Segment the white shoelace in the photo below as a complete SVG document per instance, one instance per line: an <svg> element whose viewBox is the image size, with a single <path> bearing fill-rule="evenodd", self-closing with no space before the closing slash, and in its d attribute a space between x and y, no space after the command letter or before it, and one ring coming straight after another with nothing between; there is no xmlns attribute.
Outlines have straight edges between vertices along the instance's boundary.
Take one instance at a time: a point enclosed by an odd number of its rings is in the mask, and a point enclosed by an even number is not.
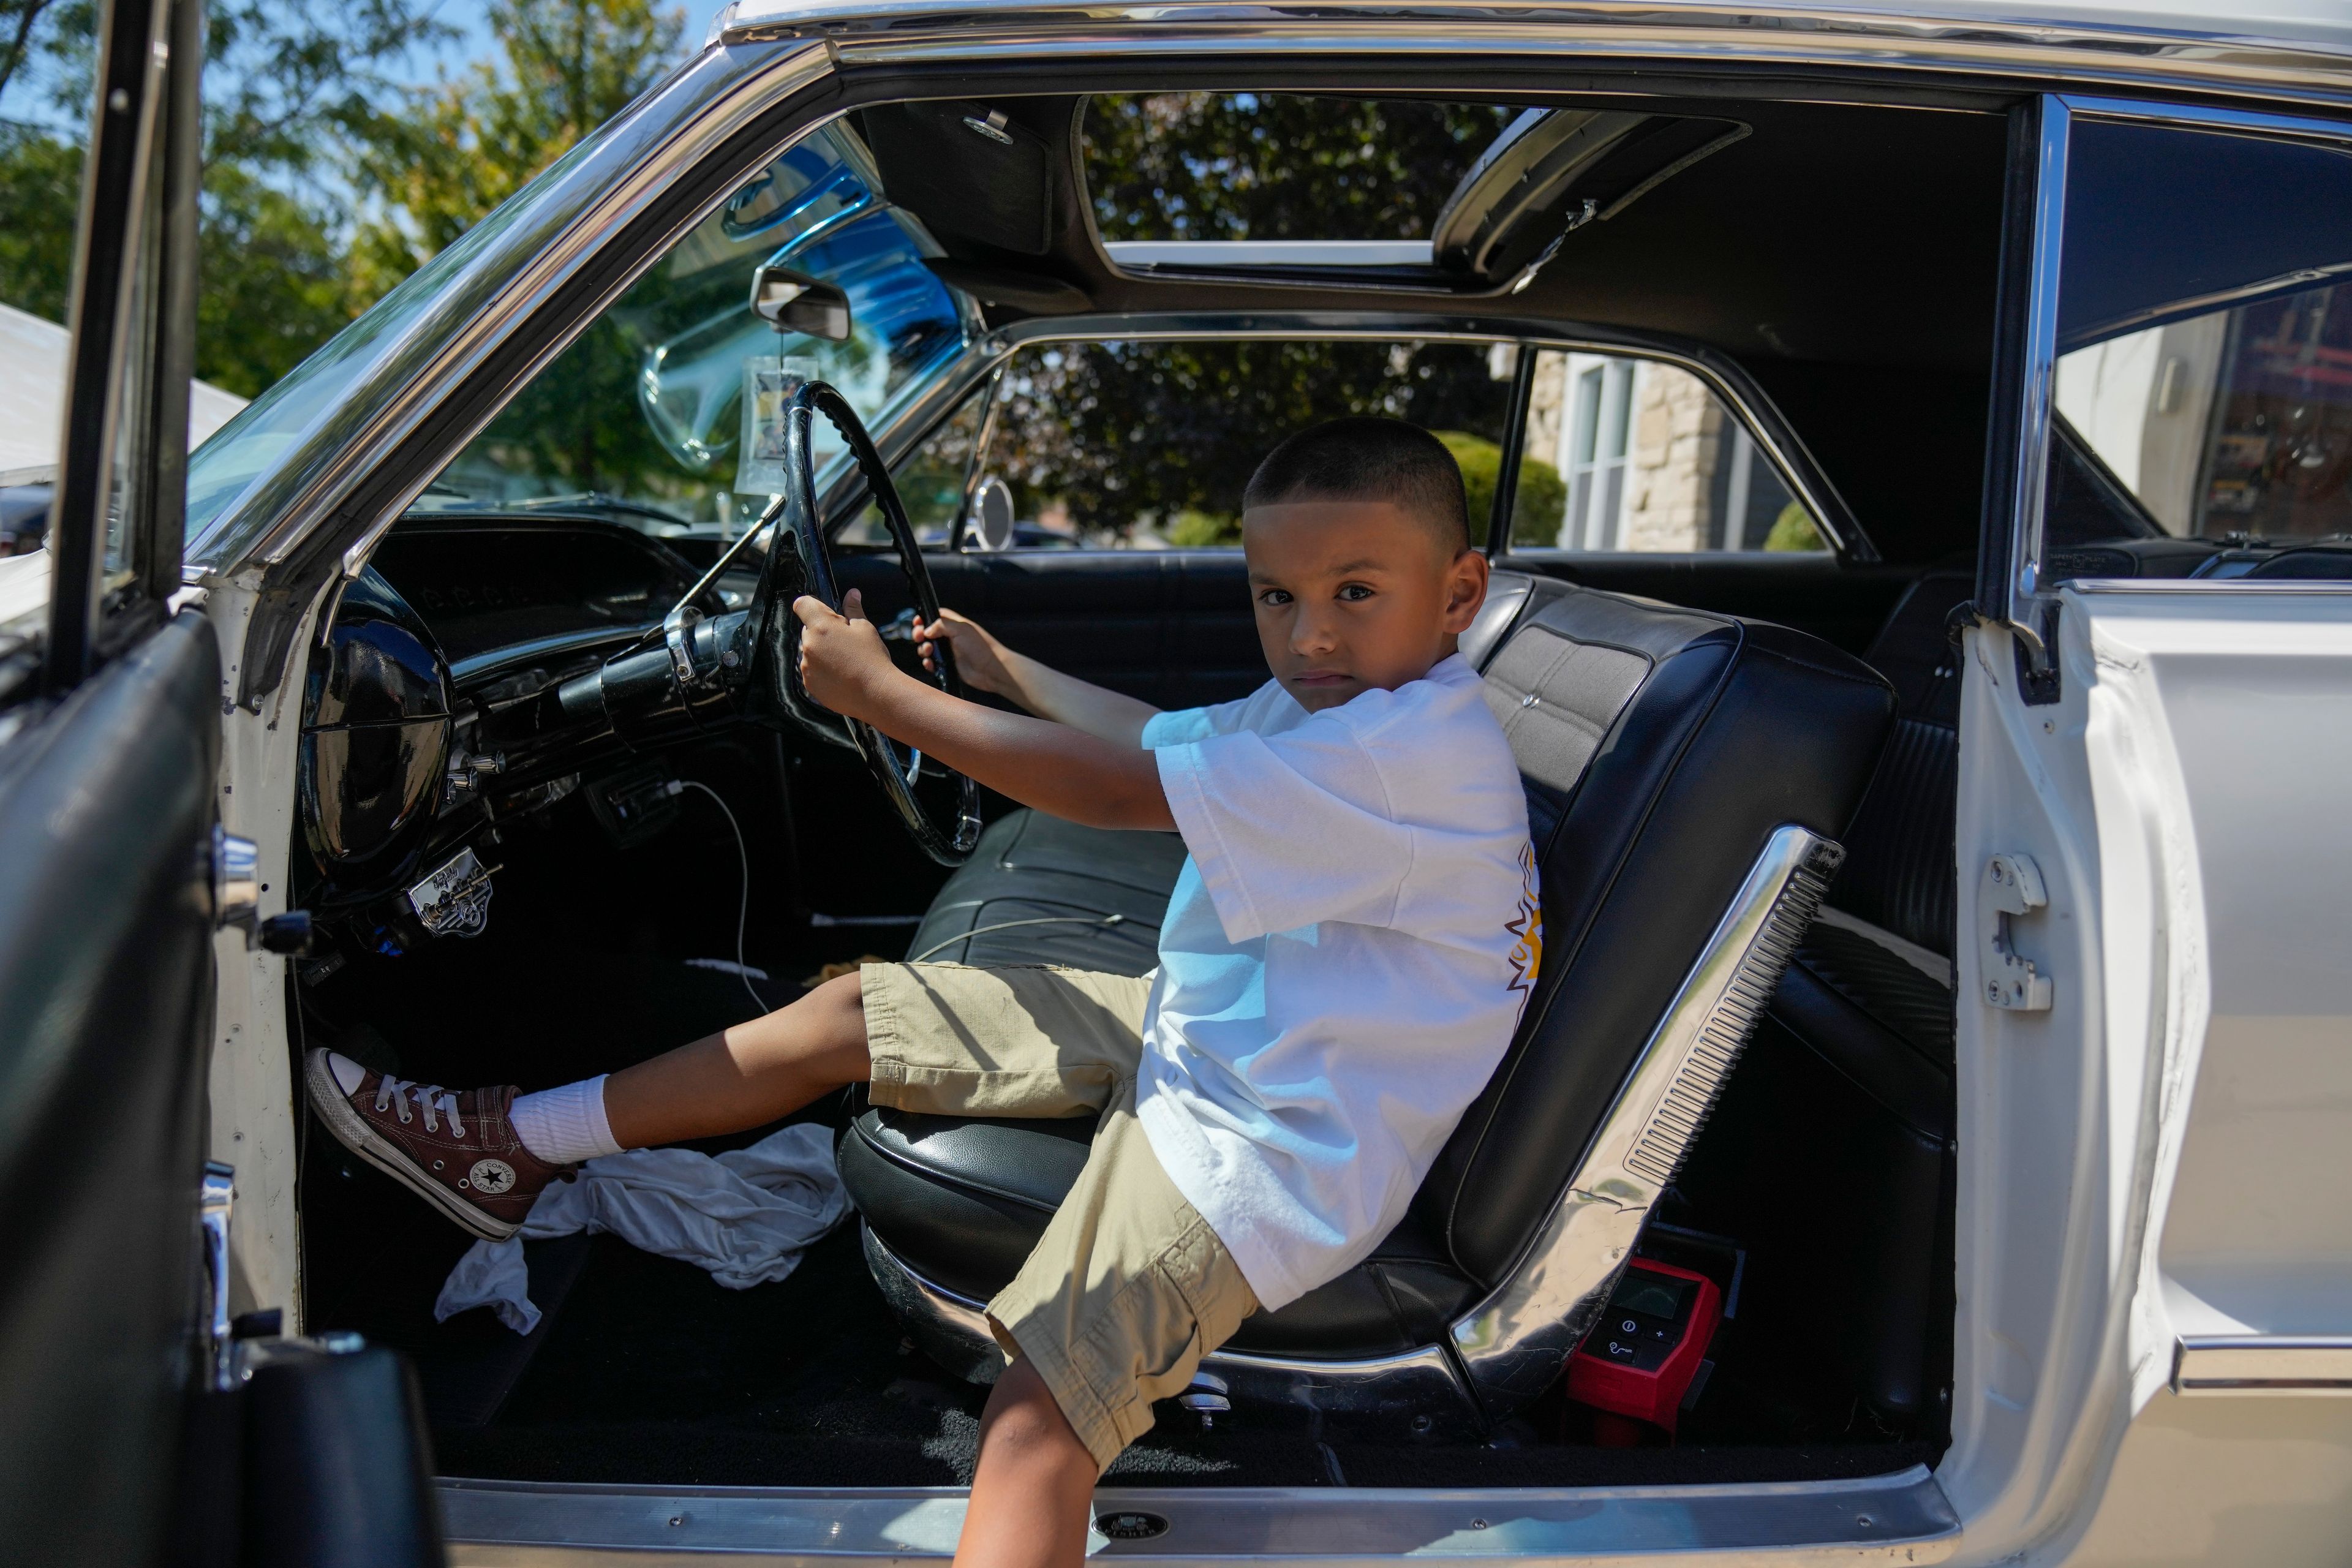
<svg viewBox="0 0 2352 1568"><path fill-rule="evenodd" d="M404 1125L413 1120L407 1102L412 1097L423 1112L425 1131L438 1131L436 1110L447 1114L452 1136L462 1140L466 1135L455 1095L439 1085L423 1086L386 1075L380 1081L373 1106L378 1114L391 1108Z"/></svg>

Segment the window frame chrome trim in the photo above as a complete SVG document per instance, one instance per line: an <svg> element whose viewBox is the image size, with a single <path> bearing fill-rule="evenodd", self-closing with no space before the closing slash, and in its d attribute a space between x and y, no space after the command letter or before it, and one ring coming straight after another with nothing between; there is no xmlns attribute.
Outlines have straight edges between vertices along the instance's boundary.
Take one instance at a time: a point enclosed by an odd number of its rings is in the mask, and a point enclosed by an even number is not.
<svg viewBox="0 0 2352 1568"><path fill-rule="evenodd" d="M2071 136L2076 122L2158 125L2184 130L2325 144L2352 153L2352 122L2220 107L2062 93L2042 94L2020 385L2007 392L1996 383L1994 396L2011 395L2019 423L2004 495L1987 494L1987 508L2006 508L2007 520L1989 516L1982 535L1987 551L2006 538L1998 595L1986 594L1986 567L1979 566L1979 611L2019 636L2025 658L2040 671L2053 668L2044 631L2062 602L2061 588L2096 593L2226 594L2247 591L2331 592L2324 583L2270 583L2243 579L2068 578L2056 586L2044 582L2048 467L2052 447L2067 169ZM2213 295L2217 310L2239 290Z"/></svg>
<svg viewBox="0 0 2352 1568"><path fill-rule="evenodd" d="M2352 28L2296 38L2185 26L2178 14L2118 12L2112 19L2009 19L1927 4L1832 7L1803 5L1765 13L1722 0L1618 10L1566 6L1554 0L1501 0L1471 12L1438 3L1224 4L1220 0L1004 0L961 6L940 0L778 0L771 16L740 2L713 32L733 42L818 31L832 38L846 66L914 63L947 53L966 58L1043 58L1181 49L1200 56L1263 49L1370 54L1484 53L1504 46L1515 52L1567 53L1612 64L1672 58L1769 67L1826 67L2111 84L2127 90L2200 91L2343 103L2352 97Z"/></svg>
<svg viewBox="0 0 2352 1568"><path fill-rule="evenodd" d="M1571 324L1501 317L1482 322L1454 312L1314 310L1282 314L1260 310L1231 313L1181 312L1032 318L1007 325L975 342L923 396L907 405L891 428L875 437L886 462L895 467L985 379L1022 349L1055 342L1214 341L1319 341L1455 342L1477 345L1509 343L1539 352L1589 352L1664 363L1695 376L1745 424L1759 450L1820 525L1835 557L1843 564L1877 564L1883 557L1777 405L1734 363L1698 346ZM822 488L831 530L845 526L857 479L842 466L826 476Z"/></svg>

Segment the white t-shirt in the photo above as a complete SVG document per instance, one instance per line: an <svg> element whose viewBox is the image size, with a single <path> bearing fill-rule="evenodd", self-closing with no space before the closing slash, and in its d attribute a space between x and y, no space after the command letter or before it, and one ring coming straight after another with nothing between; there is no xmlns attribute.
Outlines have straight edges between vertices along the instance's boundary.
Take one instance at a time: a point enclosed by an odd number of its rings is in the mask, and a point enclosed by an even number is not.
<svg viewBox="0 0 2352 1568"><path fill-rule="evenodd" d="M1160 937L1160 963L1145 1023L1137 1115L1171 1179L1227 1246L1265 1308L1277 1308L1354 1266L1395 1226L1457 1121L1501 1060L1536 974L1541 946L1537 878L1518 770L1474 669L1453 655L1419 679L1311 715L1273 680L1242 701L1156 715L1143 731L1188 851Z"/></svg>

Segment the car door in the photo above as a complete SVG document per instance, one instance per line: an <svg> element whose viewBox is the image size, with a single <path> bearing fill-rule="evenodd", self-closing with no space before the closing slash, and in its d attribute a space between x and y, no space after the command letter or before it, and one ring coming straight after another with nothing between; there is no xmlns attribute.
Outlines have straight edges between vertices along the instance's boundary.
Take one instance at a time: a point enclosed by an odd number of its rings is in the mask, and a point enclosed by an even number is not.
<svg viewBox="0 0 2352 1568"><path fill-rule="evenodd" d="M2074 1561L2334 1562L2352 1524L2352 869L2339 833L2352 742L2352 126L2229 110L2051 96L2018 110L1978 624L1966 633L1958 820L1959 1209L1954 1449L1939 1475L1982 1557L2068 1531Z"/></svg>
<svg viewBox="0 0 2352 1568"><path fill-rule="evenodd" d="M167 1530L184 1405L209 1366L194 1312L202 1292L197 1245L216 889L213 837L220 670L213 635L193 612L174 616L191 346L197 5L126 1L104 8L49 550L47 624L20 625L16 685L0 717L0 1195L12 1215L0 1253L0 1535L23 1560L134 1563L152 1558Z"/></svg>
<svg viewBox="0 0 2352 1568"><path fill-rule="evenodd" d="M54 505L46 554L15 563L4 587L22 613L0 638L0 1202L10 1215L0 1246L0 1533L16 1563L423 1563L439 1558L399 1365L386 1351L269 1339L268 1321L247 1321L253 1345L232 1345L226 1244L236 1176L205 1159L215 928L254 911L252 847L220 834L216 806L223 670L213 629L197 611L173 607L179 590L194 316L202 0L116 0L102 7Z"/></svg>

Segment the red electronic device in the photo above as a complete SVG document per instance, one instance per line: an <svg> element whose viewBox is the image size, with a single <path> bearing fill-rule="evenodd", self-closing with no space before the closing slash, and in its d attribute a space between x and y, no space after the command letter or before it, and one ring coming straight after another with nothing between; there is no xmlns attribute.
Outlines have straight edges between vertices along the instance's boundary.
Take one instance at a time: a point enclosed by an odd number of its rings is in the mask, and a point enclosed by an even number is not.
<svg viewBox="0 0 2352 1568"><path fill-rule="evenodd" d="M1696 1272L1638 1257L1631 1259L1603 1313L1570 1362L1566 1391L1570 1399L1603 1412L1652 1424L1672 1434L1683 1402L1721 1320L1721 1294L1713 1280Z"/></svg>

